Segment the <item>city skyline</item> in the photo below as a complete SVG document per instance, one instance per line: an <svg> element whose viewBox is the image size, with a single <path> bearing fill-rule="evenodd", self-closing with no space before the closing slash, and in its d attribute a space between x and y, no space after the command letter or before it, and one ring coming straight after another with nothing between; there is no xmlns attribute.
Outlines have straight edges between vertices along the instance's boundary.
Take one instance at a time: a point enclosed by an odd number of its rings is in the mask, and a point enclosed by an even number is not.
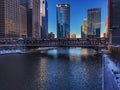
<svg viewBox="0 0 120 90"><path fill-rule="evenodd" d="M57 35L57 31L56 18L56 8L55 8L57 4L61 4L65 3L66 5L66 3L71 5L71 14L70 12L71 16L70 18L71 20L71 25L70 23L71 29L70 27L71 32L69 33L75 33L79 39L80 36L81 38L81 26L83 23L84 18L87 18L87 10L91 8L101 8L101 23L102 21L101 28L101 36L105 30L105 22L107 17L107 13L108 5L107 6L108 1L106 0L102 1L104 0L99 1L101 0L91 0L91 2L88 1L90 0L80 0L82 1L73 0L75 1L71 0L66 0L60 1L62 0L56 0L53 2L50 1L52 0L47 0L48 2L48 14L49 12L48 19L48 31L50 32L54 32L55 34L56 35Z"/></svg>
<svg viewBox="0 0 120 90"><path fill-rule="evenodd" d="M120 0L58 0L0 0L0 73L0 90L62 90L120 90L120 28Z"/></svg>

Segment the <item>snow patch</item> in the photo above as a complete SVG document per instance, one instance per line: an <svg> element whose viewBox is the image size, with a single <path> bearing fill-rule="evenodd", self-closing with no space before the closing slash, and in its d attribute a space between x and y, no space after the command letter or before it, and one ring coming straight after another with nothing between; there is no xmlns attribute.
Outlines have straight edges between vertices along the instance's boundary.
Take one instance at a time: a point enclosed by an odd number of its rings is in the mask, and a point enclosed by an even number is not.
<svg viewBox="0 0 120 90"><path fill-rule="evenodd" d="M7 54L12 54L21 53L21 50L0 50L0 55Z"/></svg>

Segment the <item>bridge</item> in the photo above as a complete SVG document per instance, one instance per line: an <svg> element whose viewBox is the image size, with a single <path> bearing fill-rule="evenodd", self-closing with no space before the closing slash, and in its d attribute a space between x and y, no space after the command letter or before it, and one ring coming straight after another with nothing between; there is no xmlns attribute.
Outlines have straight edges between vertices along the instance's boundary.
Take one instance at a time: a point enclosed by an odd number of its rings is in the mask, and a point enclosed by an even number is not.
<svg viewBox="0 0 120 90"><path fill-rule="evenodd" d="M107 47L107 43L109 41L105 38L91 39L79 39L81 38L75 39L48 39L32 38L23 38L25 39L21 38L14 38L16 39L10 38L2 38L4 39L0 39L0 47L16 47L14 46L19 47L31 48L46 47L79 47L94 48L105 48Z"/></svg>

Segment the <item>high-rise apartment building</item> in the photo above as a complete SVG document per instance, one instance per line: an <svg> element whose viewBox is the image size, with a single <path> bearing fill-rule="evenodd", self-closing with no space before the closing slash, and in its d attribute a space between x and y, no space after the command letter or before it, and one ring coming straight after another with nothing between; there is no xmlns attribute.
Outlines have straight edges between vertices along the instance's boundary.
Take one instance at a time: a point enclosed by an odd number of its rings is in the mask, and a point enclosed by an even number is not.
<svg viewBox="0 0 120 90"><path fill-rule="evenodd" d="M91 8L93 9L88 9L88 32L87 37L90 38L100 38L101 24L101 9L99 8Z"/></svg>
<svg viewBox="0 0 120 90"><path fill-rule="evenodd" d="M40 24L41 30L40 31L42 40L43 39L49 38L48 37L48 5L46 0L40 0L40 5L41 3L40 7L41 5L40 10Z"/></svg>
<svg viewBox="0 0 120 90"><path fill-rule="evenodd" d="M111 38L111 41L109 41L113 44L120 44L120 0L108 0L108 26L109 38Z"/></svg>
<svg viewBox="0 0 120 90"><path fill-rule="evenodd" d="M9 37L19 37L20 33L20 28L19 23L20 25L19 20L19 8L20 10L19 5L20 4L19 0L0 0L0 38Z"/></svg>
<svg viewBox="0 0 120 90"><path fill-rule="evenodd" d="M70 5L68 4L59 4L55 7L57 7L57 38L70 38Z"/></svg>

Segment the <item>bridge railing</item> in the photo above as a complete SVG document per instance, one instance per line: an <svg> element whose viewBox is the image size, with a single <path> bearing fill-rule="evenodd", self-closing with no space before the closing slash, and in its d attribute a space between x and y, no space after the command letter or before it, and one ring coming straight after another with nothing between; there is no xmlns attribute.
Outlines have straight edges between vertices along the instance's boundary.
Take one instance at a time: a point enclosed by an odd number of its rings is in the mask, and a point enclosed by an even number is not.
<svg viewBox="0 0 120 90"><path fill-rule="evenodd" d="M79 46L94 46L103 45L107 45L107 41L108 43L107 39L98 39L100 40L96 39L46 39L32 38L26 38L22 39L16 38L13 39L9 38L4 38L0 39L0 45L7 45L5 46L9 45L7 46L12 45L18 45L18 44L26 46L71 46L69 45L74 46L72 45Z"/></svg>

